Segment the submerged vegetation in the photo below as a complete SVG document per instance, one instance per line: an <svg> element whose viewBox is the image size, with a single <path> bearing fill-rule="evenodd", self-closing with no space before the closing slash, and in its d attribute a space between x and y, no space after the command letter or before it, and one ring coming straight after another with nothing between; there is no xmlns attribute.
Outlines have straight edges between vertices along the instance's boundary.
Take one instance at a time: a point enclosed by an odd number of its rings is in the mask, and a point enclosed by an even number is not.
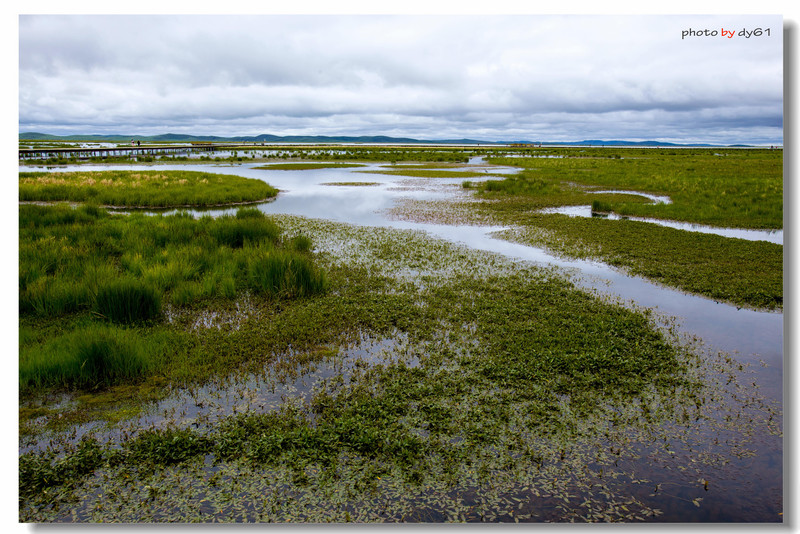
<svg viewBox="0 0 800 534"><path fill-rule="evenodd" d="M250 371L274 388L341 356L358 338L391 339L400 342L372 361L346 360L340 371L318 381L304 396L285 398L272 408L258 408L256 401L213 417L169 417L156 426L138 427L120 437L101 431L67 441L57 450L23 453L19 464L22 521L384 521L645 520L683 503L693 511L708 494L700 482L684 501L657 487L670 480L636 463L642 452L681 470L681 480L715 479L724 492L718 456L730 454L724 439L712 444L715 436L732 432L740 441L779 439L780 429L769 423L776 410L743 389L747 375L729 360L703 360L656 328L653 318L583 294L556 276L433 240L418 234L285 219L284 226L297 227L327 251L324 262L330 277L330 292L308 299L281 301L280 306L254 298L238 315L233 329L224 322L193 328L206 309L221 312L232 307L222 304L186 308L167 324L134 331L146 339L169 339L164 361L191 360L193 365L160 367L168 380L186 383L190 392L210 377L201 367L240 369L219 385L227 392L248 389ZM191 393L190 406L212 403L213 397ZM69 408L44 417L54 423L71 417ZM727 406L725 388L738 392L738 402ZM710 451L709 456L697 456L690 451ZM735 417L746 408L748 419Z"/></svg>
<svg viewBox="0 0 800 534"><path fill-rule="evenodd" d="M275 197L278 191L263 181L234 176L185 171L81 171L66 173L35 172L20 172L19 177L19 201L58 201L85 202L118 207L148 207L155 208L201 206L210 206L263 201Z"/></svg>

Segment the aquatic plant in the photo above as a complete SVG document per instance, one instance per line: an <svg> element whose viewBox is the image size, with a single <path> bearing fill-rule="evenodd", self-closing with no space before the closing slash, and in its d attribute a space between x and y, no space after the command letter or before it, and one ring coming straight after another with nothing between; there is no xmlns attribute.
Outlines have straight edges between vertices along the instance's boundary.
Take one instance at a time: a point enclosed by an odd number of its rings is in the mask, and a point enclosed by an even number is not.
<svg viewBox="0 0 800 534"><path fill-rule="evenodd" d="M643 521L654 520L712 521L721 507L706 507L703 495L731 498L730 514L741 519L744 500L760 521L780 521L781 493L747 491L728 497L729 487L751 484L749 449L780 447L780 409L758 399L752 377L734 360L709 357L679 343L655 315L625 308L579 291L556 274L429 238L422 233L360 227L282 216L274 219L283 230L279 239L227 241L214 236L215 219L185 216L106 218L102 210L57 229L39 224L35 215L20 217L20 247L48 242L55 266L48 272L49 260L25 271L26 286L65 270L71 256L102 248L106 262L130 274L162 269L172 297L188 304L170 312L169 322L117 330L135 334L153 369L169 386L184 385L192 398L187 407L167 404L157 423L131 421L95 431L108 442L75 441L69 432L51 433L57 419L69 419L85 408L85 399L66 406L38 406L30 389L20 402L45 421L22 420L25 439L54 446L20 454L20 519L24 521L130 522L205 521ZM42 316L21 314L21 362L92 320L85 314ZM324 272L331 290L311 298L276 298L272 291L290 276L296 258L307 258ZM296 393L315 368L362 336L396 341L382 358L353 351L336 373ZM235 300L204 292L224 281L237 287ZM307 236L322 255L312 256L284 236ZM202 407L233 398L223 415ZM748 474L725 486L723 478L739 467ZM283 397L272 406L261 396L271 388ZM255 210L242 211L239 220L259 220ZM48 219L68 219L65 214L48 213Z"/></svg>
<svg viewBox="0 0 800 534"><path fill-rule="evenodd" d="M208 225L209 234L214 237L219 244L233 248L243 248L247 243L270 242L276 242L280 236L280 228L258 210L251 210L238 215L224 215L216 219L213 223Z"/></svg>

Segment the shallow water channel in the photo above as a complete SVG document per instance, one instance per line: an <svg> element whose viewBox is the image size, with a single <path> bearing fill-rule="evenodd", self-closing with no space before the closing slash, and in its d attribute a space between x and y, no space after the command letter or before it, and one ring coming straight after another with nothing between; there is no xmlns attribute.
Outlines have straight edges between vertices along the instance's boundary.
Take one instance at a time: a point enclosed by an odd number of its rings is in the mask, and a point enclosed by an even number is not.
<svg viewBox="0 0 800 534"><path fill-rule="evenodd" d="M281 190L276 200L257 205L265 213L293 215L359 225L421 230L433 236L514 259L559 269L578 286L631 307L652 309L655 313L674 319L674 324L684 337L700 339L708 351L729 351L737 361L752 365L754 379L767 399L781 404L783 394L783 314L745 309L672 289L625 273L599 262L567 259L555 256L543 249L517 244L498 238L497 233L506 229L500 227L428 224L397 220L389 212L405 199L440 200L468 194L461 188L462 178L428 179L369 173L363 171L391 170L391 165L369 164L362 167L306 170L267 170L254 168L265 164L246 163L235 165L224 164L156 165L152 168L168 170L193 170L261 179ZM782 490L783 453L780 440L769 440L756 455L736 469L753 469L754 480L744 486L733 482L727 491L756 491L780 497ZM751 516L730 503L740 502L743 495L735 495L729 500L719 495L711 511L706 507L693 518L694 506L682 507L664 519L680 521L781 521L780 517ZM276 402L310 386L290 382L284 389L254 398L239 396L235 402L257 405ZM351 351L354 360L369 360L392 346L393 340L369 340ZM121 170L141 170L143 165L82 165L49 169L54 171ZM512 167L490 168L478 157L462 168L474 172L503 173L516 172ZM211 392L191 392L191 397L170 400L172 411L198 404L193 400ZM335 364L323 363L312 380L323 379L340 368ZM583 207L558 211L577 216L587 216ZM236 210L203 210L215 216ZM20 171L39 171L40 167L20 167ZM184 415L200 418L200 412ZM230 401L218 400L223 405L230 406ZM687 231L706 231L685 227Z"/></svg>

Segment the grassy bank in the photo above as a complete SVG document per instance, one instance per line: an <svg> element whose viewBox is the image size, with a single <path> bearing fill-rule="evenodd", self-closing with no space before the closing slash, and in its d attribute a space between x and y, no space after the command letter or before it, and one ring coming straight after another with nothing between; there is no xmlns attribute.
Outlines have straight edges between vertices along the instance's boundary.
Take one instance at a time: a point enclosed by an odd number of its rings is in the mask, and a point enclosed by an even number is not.
<svg viewBox="0 0 800 534"><path fill-rule="evenodd" d="M682 290L742 306L766 309L783 309L783 246L761 241L749 241L693 232L687 232L643 222L622 220L616 221L602 219L534 214L522 227L499 234L504 239L536 246L543 246L557 253L568 257L597 259L630 272Z"/></svg>
<svg viewBox="0 0 800 534"><path fill-rule="evenodd" d="M20 386L23 391L51 387L73 387L106 386L151 373L162 372L169 359L167 340L162 333L151 339L136 333L135 326L150 327L164 320L165 307L195 305L217 299L233 299L244 293L262 296L271 302L310 296L326 290L326 276L316 265L309 251L312 243L304 236L284 237L279 226L255 209L240 209L235 216L193 218L187 215L151 216L139 215L113 216L98 208L84 207L20 205L19 306L22 340L20 348ZM62 332L59 324L73 325ZM182 343L171 335L178 348Z"/></svg>
<svg viewBox="0 0 800 534"><path fill-rule="evenodd" d="M240 177L189 171L81 171L67 173L19 172L19 201L52 201L87 202L110 206L163 208L170 207L196 207L264 201L276 196L279 191L262 181Z"/></svg>
<svg viewBox="0 0 800 534"><path fill-rule="evenodd" d="M404 207L401 217L424 217L426 221L454 221L513 226L518 229L500 236L532 246L539 246L568 257L597 259L670 286L742 306L780 310L783 304L783 246L676 230L644 222L541 214L543 208L573 205L591 205L601 211L738 228L783 228L782 152L769 150L539 149L529 151L530 158L491 158L494 163L523 166L523 173L500 180L464 183L464 188L475 190L480 201L449 206L445 203ZM673 202L655 204L643 196L612 191L645 192L669 197Z"/></svg>

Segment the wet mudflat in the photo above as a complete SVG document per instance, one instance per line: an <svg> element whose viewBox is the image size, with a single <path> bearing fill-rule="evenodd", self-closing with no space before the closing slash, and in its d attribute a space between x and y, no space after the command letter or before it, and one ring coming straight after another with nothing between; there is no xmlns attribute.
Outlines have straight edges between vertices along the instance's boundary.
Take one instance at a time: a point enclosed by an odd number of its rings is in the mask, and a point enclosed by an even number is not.
<svg viewBox="0 0 800 534"><path fill-rule="evenodd" d="M23 517L34 520L123 521L209 520L346 521L780 521L782 509L781 314L746 310L661 287L596 262L563 259L543 250L492 238L502 227L453 226L392 219L388 214L400 198L443 200L463 194L458 178L428 178L417 184L396 176L351 174L349 169L294 171L280 182L270 174L263 179L282 190L277 201L259 207L276 215L288 232L308 235L330 268L363 269L364 278L383 277L379 290L363 293L369 302L379 298L386 323L357 316L360 329L313 349L283 350L260 369L251 368L203 385L178 387L137 416L113 425L98 422L21 437L20 453L50 444L64 454L92 452L79 439L86 434L126 454L98 453L104 460L80 488L68 491L81 504L41 506L39 497L21 505ZM203 309L178 311L169 320L196 330L223 332L233 340L259 320L259 310L242 302L239 315ZM568 291L550 305L524 300L527 293L548 293L565 278L615 304L597 306ZM154 463L141 450L162 438L186 445L186 455L171 463ZM549 342L569 358L552 362L549 381L514 355L547 361ZM391 421L393 434L370 437L366 414L380 422ZM246 419L276 412L294 425L288 428ZM270 429L280 442L242 436L241 429ZM323 186L328 182L353 182L360 176L381 184L373 187ZM528 338L537 328L581 341ZM577 323L560 322L587 306L594 311ZM609 363L632 359L623 377ZM333 437L347 444L319 455ZM530 343L503 344L510 331ZM665 366L643 370L656 353ZM409 445L388 452L387 437ZM247 175L258 172L239 165L230 171ZM225 444L238 446L239 458L226 453ZM600 340L613 330L620 340ZM589 353L591 361L567 363ZM580 333L597 327L604 335Z"/></svg>

